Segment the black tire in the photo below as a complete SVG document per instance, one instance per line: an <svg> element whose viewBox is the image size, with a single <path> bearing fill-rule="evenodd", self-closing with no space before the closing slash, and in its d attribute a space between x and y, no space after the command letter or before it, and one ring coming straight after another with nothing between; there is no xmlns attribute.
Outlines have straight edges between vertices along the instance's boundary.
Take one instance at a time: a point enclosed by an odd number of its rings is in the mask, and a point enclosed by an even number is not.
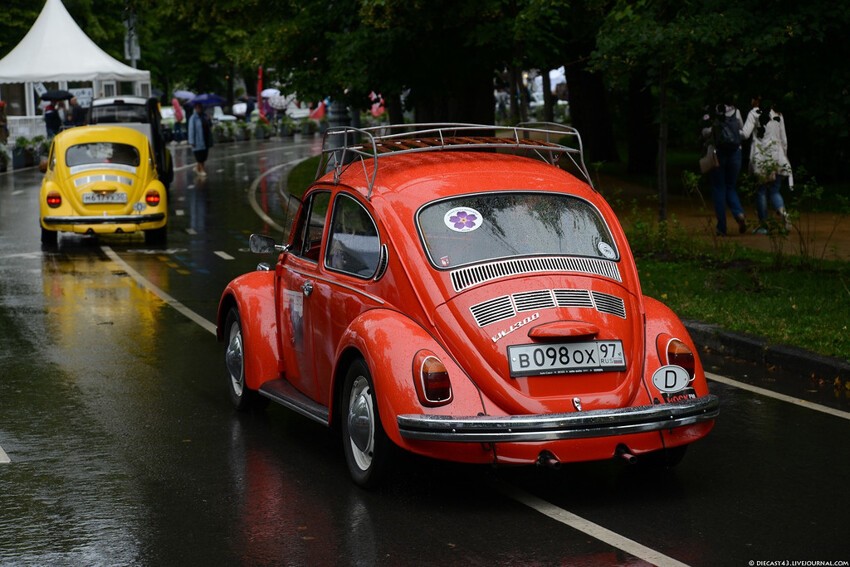
<svg viewBox="0 0 850 567"><path fill-rule="evenodd" d="M53 231L47 230L41 226L41 244L46 245L52 246L57 244L58 240L58 231Z"/></svg>
<svg viewBox="0 0 850 567"><path fill-rule="evenodd" d="M341 418L343 448L350 474L355 483L364 488L372 488L378 485L386 475L393 445L384 430L380 418L372 379L368 368L363 360L357 359L350 366L345 378L341 408Z"/></svg>
<svg viewBox="0 0 850 567"><path fill-rule="evenodd" d="M167 241L167 225L157 229L148 230L144 231L145 243L151 245L164 245Z"/></svg>
<svg viewBox="0 0 850 567"><path fill-rule="evenodd" d="M248 388L245 383L244 352L244 346L241 321L237 307L231 307L227 314L224 331L225 349L225 366L227 374L226 384L229 398L235 409L242 411L248 411L256 409L264 409L270 401L255 391Z"/></svg>

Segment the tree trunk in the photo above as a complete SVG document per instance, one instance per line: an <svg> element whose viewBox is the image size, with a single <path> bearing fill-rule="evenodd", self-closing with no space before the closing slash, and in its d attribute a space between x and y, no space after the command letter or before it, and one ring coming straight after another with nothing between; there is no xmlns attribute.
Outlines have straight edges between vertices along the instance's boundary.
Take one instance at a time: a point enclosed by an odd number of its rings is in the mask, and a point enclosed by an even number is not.
<svg viewBox="0 0 850 567"><path fill-rule="evenodd" d="M587 72L586 66L584 62L566 66L567 83L569 91L570 114L573 126L578 129L582 137L586 162L620 162L613 133L612 119L608 108L605 88L600 74Z"/></svg>
<svg viewBox="0 0 850 567"><path fill-rule="evenodd" d="M667 181L667 162L668 122L667 99L667 88L666 73L662 70L659 86L659 124L658 145L657 168L658 197L659 201L659 221L664 222L667 218L668 186Z"/></svg>
<svg viewBox="0 0 850 567"><path fill-rule="evenodd" d="M643 76L636 76L629 80L628 109L627 123L628 133L628 173L650 175L657 173L657 164L658 146L655 142L657 131L654 124L654 103L650 89L645 85Z"/></svg>
<svg viewBox="0 0 850 567"><path fill-rule="evenodd" d="M554 98L551 87L551 81L548 70L542 70L542 82L544 105L544 113L543 120L547 122L554 122Z"/></svg>
<svg viewBox="0 0 850 567"><path fill-rule="evenodd" d="M510 87L510 119L512 124L516 124L522 121L521 110L522 105L521 100L520 91L522 87L521 80L521 71L515 65L511 65L509 73Z"/></svg>
<svg viewBox="0 0 850 567"><path fill-rule="evenodd" d="M389 93L385 99L387 112L388 112L389 118L391 124L404 124L404 119L403 108L400 94L393 93Z"/></svg>

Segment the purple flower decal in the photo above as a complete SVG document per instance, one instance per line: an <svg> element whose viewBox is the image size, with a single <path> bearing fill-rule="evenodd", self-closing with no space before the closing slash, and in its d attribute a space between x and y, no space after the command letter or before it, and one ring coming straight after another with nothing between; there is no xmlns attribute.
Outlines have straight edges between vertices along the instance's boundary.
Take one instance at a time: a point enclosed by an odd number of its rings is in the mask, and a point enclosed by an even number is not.
<svg viewBox="0 0 850 567"><path fill-rule="evenodd" d="M469 232L478 229L481 225L483 219L480 213L474 209L466 207L459 207L451 210L446 213L444 219L446 226L452 230L459 232Z"/></svg>
<svg viewBox="0 0 850 567"><path fill-rule="evenodd" d="M465 211L460 211L449 219L454 225L455 228L460 230L465 229L470 229L475 227L475 224L478 218L475 214L469 213Z"/></svg>

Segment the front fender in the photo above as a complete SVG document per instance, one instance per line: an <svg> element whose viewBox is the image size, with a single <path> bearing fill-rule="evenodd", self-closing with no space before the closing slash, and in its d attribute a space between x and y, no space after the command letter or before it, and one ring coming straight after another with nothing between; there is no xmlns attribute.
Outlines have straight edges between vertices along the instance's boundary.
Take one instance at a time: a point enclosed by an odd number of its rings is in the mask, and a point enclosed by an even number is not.
<svg viewBox="0 0 850 567"><path fill-rule="evenodd" d="M396 311L384 309L374 309L364 313L355 319L343 335L337 350L338 365L350 359L344 355L355 349L363 357L372 375L381 422L388 436L399 446L410 449L410 442L400 436L396 415L403 414L457 415L478 415L486 410L479 390L466 374L428 331L409 318ZM425 408L419 401L414 382L414 356L422 349L429 350L441 360L448 371L452 387L452 399L447 405ZM333 374L341 379L347 368L338 368Z"/></svg>
<svg viewBox="0 0 850 567"><path fill-rule="evenodd" d="M236 307L239 311L242 327L246 386L256 391L266 381L278 378L280 374L280 356L277 337L277 321L274 292L274 271L255 271L237 277L226 286L219 304L217 316L217 337L219 341L225 340L226 331L224 327L227 315L231 307Z"/></svg>

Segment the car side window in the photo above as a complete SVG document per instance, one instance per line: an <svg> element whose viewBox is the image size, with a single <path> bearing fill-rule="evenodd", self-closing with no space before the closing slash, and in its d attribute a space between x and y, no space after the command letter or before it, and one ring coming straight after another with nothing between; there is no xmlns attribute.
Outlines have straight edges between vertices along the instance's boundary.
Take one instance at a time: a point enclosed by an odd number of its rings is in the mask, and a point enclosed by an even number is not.
<svg viewBox="0 0 850 567"><path fill-rule="evenodd" d="M311 261L318 263L320 255L320 250L330 199L330 192L314 192L302 206L296 229L290 249L291 253Z"/></svg>
<svg viewBox="0 0 850 567"><path fill-rule="evenodd" d="M380 238L374 221L366 209L356 200L346 195L340 194L335 201L325 262L326 268L365 278L371 277L376 273L380 260Z"/></svg>

